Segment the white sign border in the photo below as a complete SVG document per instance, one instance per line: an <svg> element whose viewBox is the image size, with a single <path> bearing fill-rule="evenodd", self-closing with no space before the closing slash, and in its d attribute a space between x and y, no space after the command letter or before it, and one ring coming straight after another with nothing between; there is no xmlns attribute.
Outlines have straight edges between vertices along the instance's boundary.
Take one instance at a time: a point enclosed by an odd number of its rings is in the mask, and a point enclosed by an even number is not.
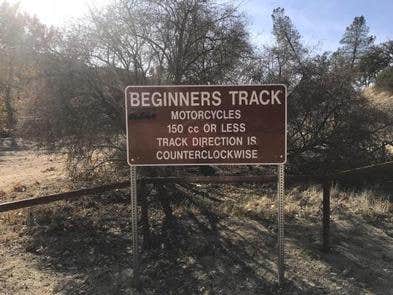
<svg viewBox="0 0 393 295"><path fill-rule="evenodd" d="M145 167L164 166L209 166L213 165L217 166L221 165L222 166L253 165L282 165L287 163L287 133L288 135L287 126L288 117L287 110L287 104L288 92L287 85L277 83L279 84L236 84L214 85L150 85L130 85L126 87L124 91L125 101L125 111L126 133L127 160L129 166ZM215 88L224 87L233 87L252 86L256 87L267 86L281 86L285 88L285 139L284 160L283 162L269 163L210 163L198 163L176 164L134 164L130 163L129 154L128 122L128 115L127 90L130 88L147 88L158 87L162 88L185 87L217 87Z"/></svg>

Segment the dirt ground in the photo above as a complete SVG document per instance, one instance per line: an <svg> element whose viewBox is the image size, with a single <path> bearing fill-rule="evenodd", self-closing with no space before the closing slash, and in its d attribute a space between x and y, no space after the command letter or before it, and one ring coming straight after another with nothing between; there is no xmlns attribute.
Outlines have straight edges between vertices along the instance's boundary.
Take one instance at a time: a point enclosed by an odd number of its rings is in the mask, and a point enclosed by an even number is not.
<svg viewBox="0 0 393 295"><path fill-rule="evenodd" d="M284 287L279 288L276 282L277 240L274 187L250 185L236 186L194 185L195 200L193 205L183 203L173 209L177 220L169 227L162 226L162 211L152 208L150 216L153 242L150 249L142 250L141 287L137 290L131 283L132 271L130 229L130 216L127 191L119 190L72 202L62 202L29 210L20 210L8 213L0 213L0 294L393 294L393 208L391 203L383 198L393 197L389 193L373 189L351 192L335 187L332 196L332 252L327 254L321 251L321 192L319 186L299 186L287 188L285 212L286 280ZM27 148L7 149L3 147L0 154L0 202L66 190L71 186L64 172L64 157L43 154L39 155Z"/></svg>
<svg viewBox="0 0 393 295"><path fill-rule="evenodd" d="M0 139L0 191L4 192L13 197L18 197L18 194L8 194L14 191L18 191L22 192L27 191L28 194L33 194L33 188L36 187L40 190L36 193L42 193L42 189L46 190L46 186L58 183L66 183L67 179L64 172L65 160L65 156L56 154L49 154L32 150L31 145L19 142L16 147L12 147L11 140L9 139Z"/></svg>

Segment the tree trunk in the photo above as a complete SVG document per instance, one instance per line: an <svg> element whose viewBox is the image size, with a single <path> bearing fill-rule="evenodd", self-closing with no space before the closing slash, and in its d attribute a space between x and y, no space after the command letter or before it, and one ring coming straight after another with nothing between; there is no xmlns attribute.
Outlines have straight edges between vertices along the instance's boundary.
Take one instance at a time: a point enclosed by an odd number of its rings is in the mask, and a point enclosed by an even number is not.
<svg viewBox="0 0 393 295"><path fill-rule="evenodd" d="M16 123L15 117L15 113L14 109L12 105L12 91L14 76L14 60L13 56L11 56L9 61L8 78L5 87L5 97L4 97L6 116L6 129L8 129L8 131L13 131L15 127Z"/></svg>
<svg viewBox="0 0 393 295"><path fill-rule="evenodd" d="M141 224L142 228L143 244L143 249L149 249L151 246L151 237L149 221L149 216L148 212L149 208L148 198L146 185L141 185L140 188L140 193L139 195L141 207Z"/></svg>
<svg viewBox="0 0 393 295"><path fill-rule="evenodd" d="M9 131L14 130L15 126L15 119L14 110L12 106L12 102L11 91L10 86L7 86L5 91L5 95L4 99L6 115L6 127Z"/></svg>
<svg viewBox="0 0 393 295"><path fill-rule="evenodd" d="M158 189L160 196L160 202L164 212L165 216L164 225L168 227L173 223L174 219L173 212L170 203L170 197L166 187L164 185L160 185L159 184Z"/></svg>

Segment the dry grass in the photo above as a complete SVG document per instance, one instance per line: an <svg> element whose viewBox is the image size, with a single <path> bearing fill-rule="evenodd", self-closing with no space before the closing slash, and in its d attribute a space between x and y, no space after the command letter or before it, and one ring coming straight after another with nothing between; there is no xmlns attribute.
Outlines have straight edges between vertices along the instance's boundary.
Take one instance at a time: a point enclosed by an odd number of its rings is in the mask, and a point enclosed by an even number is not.
<svg viewBox="0 0 393 295"><path fill-rule="evenodd" d="M389 217L393 212L393 205L387 200L385 196L381 194L375 189L365 189L359 192L349 191L341 191L337 188L335 188L334 193L334 198L337 207L341 207L341 210L359 215L367 219L376 220L382 218Z"/></svg>
<svg viewBox="0 0 393 295"><path fill-rule="evenodd" d="M213 290L211 294L278 294L275 284L276 234L276 217L275 188L257 185L237 186L200 185L197 189L221 201L213 201L207 198L200 209L180 206L174 210L177 221L176 228L164 233L160 218L151 213L152 232L156 246L143 254L144 265L142 275L147 294L169 294L175 286L180 294L194 294L189 290ZM33 209L33 226L27 226L29 219L28 209L2 215L0 247L0 259L3 265L0 269L0 278L7 283L0 290L6 290L14 294L24 294L20 278L22 277L31 294L55 294L64 289L64 294L75 294L80 291L90 294L130 294L128 273L131 265L129 250L130 241L129 208L124 202L114 202L113 193L96 200L85 198L75 203L61 202ZM281 294L380 294L391 289L391 238L384 226L373 226L357 216L377 220L383 217L392 218L392 207L378 188L356 191L343 189L336 185L332 190L332 205L334 224L332 228L335 250L334 254L323 254L319 249L320 242L319 238L322 192L318 185L287 187L285 199L287 270L288 286ZM383 278L380 283L375 278ZM20 192L25 195L29 192Z"/></svg>
<svg viewBox="0 0 393 295"><path fill-rule="evenodd" d="M391 217L393 212L393 204L380 192L378 188L370 189L363 189L359 191L343 189L336 185L332 188L331 195L331 202L332 216L337 215L351 213L358 215L369 220L377 220L380 218ZM284 207L286 219L311 219L320 218L322 206L322 188L317 185L312 185L308 187L297 186L287 189L285 197ZM256 193L255 190L247 188L240 188L239 194L243 197L237 197L235 201L223 204L222 209L228 213L241 214L254 214L262 216L267 219L274 219L276 216L276 202L274 190L272 190L268 193Z"/></svg>
<svg viewBox="0 0 393 295"><path fill-rule="evenodd" d="M368 98L371 103L378 108L382 110L392 110L393 108L393 93L388 92L384 91L381 91L373 87L367 87L363 92L363 93L367 99Z"/></svg>

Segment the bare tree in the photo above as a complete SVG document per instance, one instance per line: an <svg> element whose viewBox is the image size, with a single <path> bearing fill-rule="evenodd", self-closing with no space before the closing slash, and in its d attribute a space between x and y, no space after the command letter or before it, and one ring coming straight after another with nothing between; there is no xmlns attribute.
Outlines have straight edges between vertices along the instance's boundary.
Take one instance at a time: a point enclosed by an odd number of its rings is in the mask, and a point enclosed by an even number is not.
<svg viewBox="0 0 393 295"><path fill-rule="evenodd" d="M2 104L0 107L3 111L3 127L9 131L15 131L19 115L23 115L22 105L32 97L32 92L33 83L38 74L38 57L46 51L55 35L55 30L44 25L36 18L20 12L18 5L11 5L4 1L0 5L0 97L2 97Z"/></svg>
<svg viewBox="0 0 393 295"><path fill-rule="evenodd" d="M32 138L39 138L41 143L49 147L66 151L68 155L69 170L74 177L96 177L100 172L107 177L117 177L127 173L124 113L124 89L127 85L189 83L224 83L233 77L232 72L241 61L251 53L244 19L229 5L217 4L212 1L180 0L167 0L163 1L143 0L128 1L122 0L109 4L107 8L100 11L91 10L89 17L69 28L52 48L43 54L40 66L40 88L37 94L37 99L31 100L30 111L35 114L35 119L26 121L25 128ZM161 203L169 223L172 219L171 206L170 201L179 200L176 187L164 184L155 188L161 195ZM173 169L153 169L144 169L144 174L159 175L173 173ZM145 226L149 200L142 199Z"/></svg>

